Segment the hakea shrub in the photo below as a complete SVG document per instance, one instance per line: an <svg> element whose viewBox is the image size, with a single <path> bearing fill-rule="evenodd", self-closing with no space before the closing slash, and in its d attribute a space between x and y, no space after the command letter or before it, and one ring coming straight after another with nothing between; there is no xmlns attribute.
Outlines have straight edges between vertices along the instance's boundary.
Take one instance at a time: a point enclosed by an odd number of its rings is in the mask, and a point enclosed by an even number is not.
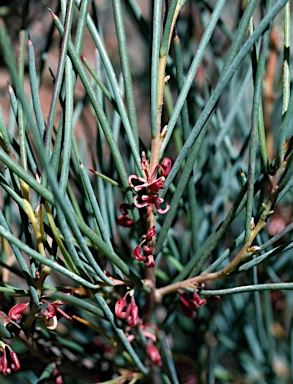
<svg viewBox="0 0 293 384"><path fill-rule="evenodd" d="M11 41L5 25L12 27L21 2L12 1L0 10L1 83L0 105L8 79L7 98L0 113L0 370L6 382L52 383L169 384L264 382L289 383L292 363L289 321L292 310L288 292L293 289L290 251L293 243L292 202L293 142L290 126L293 113L290 67L290 2L285 0L267 1L156 0L152 1L65 0L56 3L57 15L51 9L44 17L53 27L36 37L34 28L20 32L19 51ZM33 40L45 43L36 60ZM40 20L35 14L19 23L25 27L30 20ZM280 25L284 26L284 41L279 42ZM49 62L60 46L60 55ZM35 2L24 2L26 10Z"/></svg>

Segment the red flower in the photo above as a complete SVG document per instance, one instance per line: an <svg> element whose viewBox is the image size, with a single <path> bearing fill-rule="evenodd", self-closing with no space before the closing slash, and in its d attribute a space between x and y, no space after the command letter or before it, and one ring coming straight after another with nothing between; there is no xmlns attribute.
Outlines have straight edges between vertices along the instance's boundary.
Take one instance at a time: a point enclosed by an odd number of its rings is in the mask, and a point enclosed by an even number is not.
<svg viewBox="0 0 293 384"><path fill-rule="evenodd" d="M160 354L157 348L150 342L148 342L146 348L147 353L149 356L151 360L155 366L162 366L162 362Z"/></svg>
<svg viewBox="0 0 293 384"><path fill-rule="evenodd" d="M207 304L205 299L201 299L196 290L193 294L193 299L192 299L185 294L180 294L179 298L180 300L180 304L182 311L187 318L194 319L196 316L196 311L198 310L199 306Z"/></svg>
<svg viewBox="0 0 293 384"><path fill-rule="evenodd" d="M8 375L9 374L13 371L18 371L20 368L20 363L17 355L8 344L3 343L5 342L0 341L0 370L4 375ZM9 365L7 357L6 349L8 349L12 362L9 368Z"/></svg>
<svg viewBox="0 0 293 384"><path fill-rule="evenodd" d="M185 316L190 319L194 319L196 316L196 311L198 307L198 306L196 303L196 302L189 298L182 295L180 295L179 300L180 298L180 303L181 309Z"/></svg>
<svg viewBox="0 0 293 384"><path fill-rule="evenodd" d="M161 163L160 165L161 167L161 172L164 177L167 177L169 175L172 165L172 161L168 158L164 158Z"/></svg>
<svg viewBox="0 0 293 384"><path fill-rule="evenodd" d="M47 305L47 309L42 309L40 312L41 314L44 318L44 322L47 329L52 330L56 329L57 325L57 315L60 315L66 318L67 321L72 321L72 320L71 316L70 316L61 309L57 307L66 304L58 300L54 301L56 302L50 303L46 301L42 301Z"/></svg>
<svg viewBox="0 0 293 384"><path fill-rule="evenodd" d="M166 208L164 209L163 210L160 206L164 201L164 199L159 197L156 195L144 195L140 196L136 195L135 197L134 195L134 205L138 208L142 208L148 206L147 212L147 216L149 216L153 206L154 205L157 210L160 214L164 214L167 213L170 208L169 204L166 204ZM143 201L140 203L137 201L139 197Z"/></svg>
<svg viewBox="0 0 293 384"><path fill-rule="evenodd" d="M132 327L134 327L136 325L138 318L138 306L137 306L133 295L131 298L131 302L128 306L126 312L126 322Z"/></svg>
<svg viewBox="0 0 293 384"><path fill-rule="evenodd" d="M146 158L144 151L142 154L141 168L145 174L145 178L134 174L129 176L128 181L130 186L137 192L143 191L144 194L140 195L140 194L134 197L134 205L138 208L142 208L148 206L147 215L148 217L154 205L158 212L162 214L166 213L169 209L168 204L164 210L160 206L164 201L163 199L158 197L159 190L165 188L165 183L164 185L165 177L169 174L171 167L171 160L167 158L163 159L162 163L157 165L151 175L149 172L149 162ZM158 178L157 174L160 169L161 174ZM142 202L137 202L138 196ZM135 182L137 185L132 184Z"/></svg>
<svg viewBox="0 0 293 384"><path fill-rule="evenodd" d="M153 227L149 228L146 235L146 239L149 243L152 239L156 234L156 229L154 225Z"/></svg>
<svg viewBox="0 0 293 384"><path fill-rule="evenodd" d="M129 304L127 306L127 297L130 293L130 291L128 291L123 297L116 302L115 307L115 314L118 318L123 319L132 327L136 325L138 318L138 307L136 304L134 296L131 296L131 300ZM125 308L126 306L126 311L124 310Z"/></svg>
<svg viewBox="0 0 293 384"><path fill-rule="evenodd" d="M142 254L142 250L141 246L138 246L134 249L133 254L133 255L136 260L145 262L146 261L146 257Z"/></svg>
<svg viewBox="0 0 293 384"><path fill-rule="evenodd" d="M115 314L118 318L123 319L126 317L126 311L123 311L127 304L126 298L129 292L127 292L124 297L120 298L115 304Z"/></svg>
<svg viewBox="0 0 293 384"><path fill-rule="evenodd" d="M198 293L195 291L193 295L193 297L195 301L198 305L204 305L206 304L206 300L205 299L201 299Z"/></svg>
<svg viewBox="0 0 293 384"><path fill-rule="evenodd" d="M153 255L152 254L154 249L152 246L146 245L142 245L146 243L147 239L146 237L134 250L133 253L133 255L136 260L144 262L145 266L149 268L154 267L155 264Z"/></svg>
<svg viewBox="0 0 293 384"><path fill-rule="evenodd" d="M20 303L15 305L9 310L8 315L9 318L15 321L20 320L22 317L22 312L24 312L29 305L29 302L25 303Z"/></svg>
<svg viewBox="0 0 293 384"><path fill-rule="evenodd" d="M124 227L131 227L134 225L134 221L130 218L128 214L128 210L130 209L130 205L124 203L120 205L120 210L122 214L122 215L119 216L116 221L118 225L120 225Z"/></svg>

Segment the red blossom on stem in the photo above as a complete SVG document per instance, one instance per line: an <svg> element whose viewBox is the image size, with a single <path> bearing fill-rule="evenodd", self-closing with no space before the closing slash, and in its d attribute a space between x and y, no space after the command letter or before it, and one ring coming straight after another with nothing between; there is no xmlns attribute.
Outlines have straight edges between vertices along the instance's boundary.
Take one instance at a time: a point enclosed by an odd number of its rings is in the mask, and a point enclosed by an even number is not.
<svg viewBox="0 0 293 384"><path fill-rule="evenodd" d="M190 319L194 319L196 316L196 311L198 310L199 306L204 305L206 304L206 300L200 298L199 294L195 291L193 294L193 298L188 297L187 294L180 294L179 296L181 309L185 316L189 318Z"/></svg>
<svg viewBox="0 0 293 384"><path fill-rule="evenodd" d="M61 301L57 300L55 302L51 303L43 300L43 304L47 304L47 308L40 311L41 314L44 318L44 322L47 329L52 330L56 329L56 328L58 324L58 320L57 316L60 315L66 318L67 321L72 321L72 317L70 316L61 309L60 310L59 306L66 304Z"/></svg>
<svg viewBox="0 0 293 384"><path fill-rule="evenodd" d="M167 204L165 209L162 209L160 205L164 202L164 199L158 197L159 190L165 188L164 182L166 177L169 173L172 165L170 158L164 158L161 163L156 166L151 175L149 172L149 162L146 158L144 151L142 154L141 168L145 174L145 178L134 174L129 176L128 181L130 186L137 192L139 192L143 190L143 194L136 195L134 198L134 205L138 208L142 208L147 207L147 216L149 216L154 205L156 209L160 214L165 214L169 210L170 206ZM160 169L161 174L159 178L157 174ZM134 183L138 183L138 185L134 185ZM139 199L141 202L138 201L138 197Z"/></svg>
<svg viewBox="0 0 293 384"><path fill-rule="evenodd" d="M127 304L127 297L130 293L130 291L128 291L123 297L116 302L115 307L115 314L118 318L123 319L127 322L129 326L133 327L136 325L138 318L138 307L136 304L135 299L133 295L132 294L130 302L131 303Z"/></svg>
<svg viewBox="0 0 293 384"><path fill-rule="evenodd" d="M18 371L20 368L20 363L17 355L8 344L3 343L5 342L0 341L0 370L4 375L8 375L9 374L13 371ZM9 367L9 362L7 358L7 354L6 350L8 349L10 355L10 359L12 362Z"/></svg>
<svg viewBox="0 0 293 384"><path fill-rule="evenodd" d="M125 319L129 326L133 327L136 325L138 318L138 306L137 306L133 295L131 298L131 302L128 306L126 311L126 315Z"/></svg>
<svg viewBox="0 0 293 384"><path fill-rule="evenodd" d="M160 354L158 350L152 343L153 342L148 342L146 348L147 353L149 356L152 362L155 366L162 366L162 362Z"/></svg>
<svg viewBox="0 0 293 384"><path fill-rule="evenodd" d="M126 308L127 302L126 298L129 292L127 292L124 297L120 298L115 304L115 314L117 317L121 319L125 319L126 315L126 311L124 311L125 306Z"/></svg>
<svg viewBox="0 0 293 384"><path fill-rule="evenodd" d="M136 260L144 262L145 266L149 268L154 267L155 264L153 254L154 248L146 243L150 242L155 235L156 233L155 227L154 226L148 230L147 234L140 244L134 249L133 254L133 255Z"/></svg>
<svg viewBox="0 0 293 384"><path fill-rule="evenodd" d="M134 225L134 221L130 218L128 214L128 210L130 209L130 205L125 203L124 203L120 205L120 210L122 214L123 215L118 216L117 221L116 219L117 224L122 226L125 227L131 227Z"/></svg>
<svg viewBox="0 0 293 384"><path fill-rule="evenodd" d="M21 320L22 316L22 314L26 309L29 305L29 302L25 303L20 303L15 305L9 310L8 315L9 318L15 321L20 320Z"/></svg>

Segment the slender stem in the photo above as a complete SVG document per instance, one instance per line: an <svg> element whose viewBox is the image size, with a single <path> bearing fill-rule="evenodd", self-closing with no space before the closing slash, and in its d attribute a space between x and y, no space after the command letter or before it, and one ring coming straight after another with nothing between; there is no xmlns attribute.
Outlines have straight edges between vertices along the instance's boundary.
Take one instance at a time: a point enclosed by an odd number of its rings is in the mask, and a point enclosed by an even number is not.
<svg viewBox="0 0 293 384"><path fill-rule="evenodd" d="M251 231L249 239L245 243L242 248L233 260L224 268L217 272L209 273L205 273L192 278L174 283L162 288L156 290L156 298L157 302L161 302L162 296L169 294L178 290L178 289L190 287L206 281L221 279L229 275L230 272L236 267L249 255L253 254L253 246L251 249L251 245L257 235L263 228L265 226L267 217L270 213L270 206L268 205L265 209L258 222L255 228Z"/></svg>

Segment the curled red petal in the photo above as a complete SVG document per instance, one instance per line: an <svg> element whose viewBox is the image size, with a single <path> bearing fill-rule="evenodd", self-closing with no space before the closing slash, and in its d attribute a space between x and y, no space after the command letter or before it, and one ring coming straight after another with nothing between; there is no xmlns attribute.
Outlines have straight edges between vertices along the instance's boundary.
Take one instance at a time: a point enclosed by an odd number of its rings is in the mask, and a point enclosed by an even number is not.
<svg viewBox="0 0 293 384"><path fill-rule="evenodd" d="M180 303L186 307L193 311L197 310L199 306L196 301L189 298L185 296L181 295L180 296Z"/></svg>
<svg viewBox="0 0 293 384"><path fill-rule="evenodd" d="M124 216L127 215L129 208L130 210L130 205L126 203L122 203L119 208L121 212Z"/></svg>
<svg viewBox="0 0 293 384"><path fill-rule="evenodd" d="M166 177L169 175L172 165L172 162L170 158L164 158L161 163L160 165L161 167L162 174L165 178Z"/></svg>
<svg viewBox="0 0 293 384"><path fill-rule="evenodd" d="M129 228L134 226L134 220L133 220L127 215L120 215L116 220L117 224L124 227Z"/></svg>
<svg viewBox="0 0 293 384"><path fill-rule="evenodd" d="M132 180L137 180L143 183L143 184L147 183L147 180L146 179L141 177L134 174L130 175L128 178L128 182L130 187L135 188L135 187L132 182Z"/></svg>
<svg viewBox="0 0 293 384"><path fill-rule="evenodd" d="M142 248L139 246L138 246L134 249L133 254L134 258L139 261L143 261L143 263L146 259L146 258L142 253Z"/></svg>
<svg viewBox="0 0 293 384"><path fill-rule="evenodd" d="M154 251L154 247L145 245L144 247L143 245L143 249L146 254L151 255L153 252Z"/></svg>
<svg viewBox="0 0 293 384"><path fill-rule="evenodd" d="M155 205L157 209L158 213L163 214L167 213L169 211L170 207L170 205L168 204L166 204L166 208L164 209L163 209L155 204Z"/></svg>
<svg viewBox="0 0 293 384"><path fill-rule="evenodd" d="M51 330L55 330L58 324L57 316L56 315L52 317L45 318L45 321L44 322L47 329Z"/></svg>
<svg viewBox="0 0 293 384"><path fill-rule="evenodd" d="M125 295L124 297L119 299L115 304L115 314L118 318L123 319L126 317L126 311L124 311L124 307L125 308L127 303L126 300Z"/></svg>
<svg viewBox="0 0 293 384"><path fill-rule="evenodd" d="M28 303L20 303L15 305L9 310L8 315L9 318L15 321L20 320L22 317L22 312L24 312L28 306L29 305L29 301Z"/></svg>
<svg viewBox="0 0 293 384"><path fill-rule="evenodd" d="M150 228L149 228L146 235L146 239L148 242L152 240L152 239L156 234L156 227L154 226Z"/></svg>
<svg viewBox="0 0 293 384"><path fill-rule="evenodd" d="M196 292L194 292L193 297L195 301L198 305L204 305L206 304L206 300L205 299L201 299L198 293Z"/></svg>
<svg viewBox="0 0 293 384"><path fill-rule="evenodd" d="M155 266L155 263L153 255L149 255L146 257L146 261L144 263L146 267L151 268Z"/></svg>

